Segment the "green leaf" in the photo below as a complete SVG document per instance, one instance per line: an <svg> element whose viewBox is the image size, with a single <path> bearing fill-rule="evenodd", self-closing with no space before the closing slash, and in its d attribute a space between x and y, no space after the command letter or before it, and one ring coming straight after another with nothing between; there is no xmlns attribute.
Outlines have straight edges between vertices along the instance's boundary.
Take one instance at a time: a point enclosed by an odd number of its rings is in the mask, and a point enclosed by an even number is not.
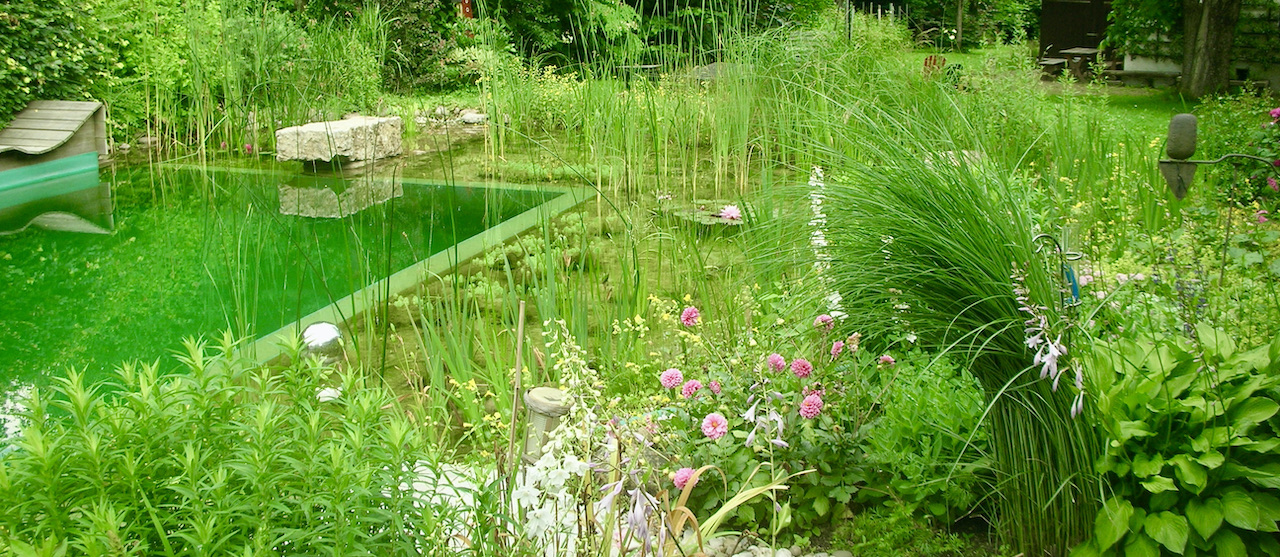
<svg viewBox="0 0 1280 557"><path fill-rule="evenodd" d="M1126 557L1159 557L1160 553L1158 544L1149 537L1141 533L1137 533L1127 538L1124 548Z"/></svg>
<svg viewBox="0 0 1280 557"><path fill-rule="evenodd" d="M1095 536L1098 542L1098 550L1105 551L1125 536L1129 529L1129 520L1134 511L1130 502L1118 496L1110 499L1102 506L1095 519Z"/></svg>
<svg viewBox="0 0 1280 557"><path fill-rule="evenodd" d="M1191 443L1194 450L1201 453L1206 453L1213 449L1227 445L1230 439L1227 427L1213 427L1211 428L1205 428Z"/></svg>
<svg viewBox="0 0 1280 557"><path fill-rule="evenodd" d="M1270 399L1258 397L1252 397L1230 410L1233 425L1238 433L1242 433L1253 426L1272 417L1280 408L1280 404Z"/></svg>
<svg viewBox="0 0 1280 557"><path fill-rule="evenodd" d="M1207 471L1203 466L1192 461L1187 455L1184 454L1174 457L1171 462L1175 465L1175 475L1192 493L1199 495L1205 488L1208 480Z"/></svg>
<svg viewBox="0 0 1280 557"><path fill-rule="evenodd" d="M1081 543L1073 547L1068 557L1100 557L1101 554L1096 545L1096 541L1091 540L1085 543Z"/></svg>
<svg viewBox="0 0 1280 557"><path fill-rule="evenodd" d="M1259 509L1260 517L1258 531L1265 532L1275 532L1280 531L1280 527L1277 523L1280 518L1280 500L1267 493L1253 492L1249 494Z"/></svg>
<svg viewBox="0 0 1280 557"><path fill-rule="evenodd" d="M1225 457L1218 451L1214 450L1201 455L1195 458L1194 460L1209 469L1215 469L1222 465L1225 461Z"/></svg>
<svg viewBox="0 0 1280 557"><path fill-rule="evenodd" d="M1238 489L1223 494L1221 499L1224 518L1228 523L1235 527L1251 531L1256 530L1260 519L1260 514L1257 504L1244 492Z"/></svg>
<svg viewBox="0 0 1280 557"><path fill-rule="evenodd" d="M1192 527L1206 540L1210 539L1220 527L1223 520L1223 513L1221 501L1216 498L1201 499L1196 498L1189 501L1185 510L1186 515Z"/></svg>
<svg viewBox="0 0 1280 557"><path fill-rule="evenodd" d="M1167 511L1148 515L1144 524L1144 532L1173 553L1180 555L1184 553L1189 534L1189 526L1186 518L1171 512Z"/></svg>
<svg viewBox="0 0 1280 557"><path fill-rule="evenodd" d="M819 496L813 500L813 507L818 516L824 516L830 511L830 500L824 496Z"/></svg>
<svg viewBox="0 0 1280 557"><path fill-rule="evenodd" d="M1248 553L1247 549L1242 539L1234 532L1228 529L1220 531L1214 539L1212 540L1217 551L1218 557L1247 557Z"/></svg>
<svg viewBox="0 0 1280 557"><path fill-rule="evenodd" d="M1277 335L1271 342L1269 345L1268 354L1272 363L1280 362L1280 335ZM1273 271L1275 271L1275 267L1280 264L1280 259L1278 259L1272 263ZM1280 277L1280 271L1275 273Z"/></svg>
<svg viewBox="0 0 1280 557"><path fill-rule="evenodd" d="M1234 463L1228 463L1222 467L1222 478L1227 480L1243 478L1256 485L1273 489L1280 489L1280 462L1269 462L1254 468Z"/></svg>
<svg viewBox="0 0 1280 557"><path fill-rule="evenodd" d="M1145 421L1119 421L1119 440L1123 443L1134 437L1145 437L1153 434L1147 427Z"/></svg>
<svg viewBox="0 0 1280 557"><path fill-rule="evenodd" d="M1132 470L1134 475L1140 478L1145 478L1159 473L1164 466L1165 462L1162 456L1158 454L1150 456L1144 453L1138 453L1133 457Z"/></svg>
<svg viewBox="0 0 1280 557"><path fill-rule="evenodd" d="M1280 499L1266 493L1255 492L1250 494L1259 508L1261 518L1272 520L1280 520Z"/></svg>
<svg viewBox="0 0 1280 557"><path fill-rule="evenodd" d="M1177 489L1172 479L1162 476L1155 476L1149 480L1141 482L1141 485L1148 491L1152 493L1159 493L1167 491L1176 491Z"/></svg>
<svg viewBox="0 0 1280 557"><path fill-rule="evenodd" d="M1216 329L1205 323L1200 323L1195 326L1197 336L1207 353L1218 356L1224 359L1230 358L1235 351L1236 347L1234 342L1226 332Z"/></svg>

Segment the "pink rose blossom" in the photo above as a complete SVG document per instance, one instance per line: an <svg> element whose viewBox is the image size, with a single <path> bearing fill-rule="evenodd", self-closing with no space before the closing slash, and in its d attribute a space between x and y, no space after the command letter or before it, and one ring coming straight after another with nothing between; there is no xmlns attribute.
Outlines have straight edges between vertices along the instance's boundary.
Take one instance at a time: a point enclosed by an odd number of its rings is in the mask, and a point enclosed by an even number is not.
<svg viewBox="0 0 1280 557"><path fill-rule="evenodd" d="M830 352L833 359L837 358L841 354L843 350L845 345L844 341L837 340L833 344Z"/></svg>
<svg viewBox="0 0 1280 557"><path fill-rule="evenodd" d="M896 364L895 359L891 356L886 354L879 357L879 363L886 366L892 366Z"/></svg>
<svg viewBox="0 0 1280 557"><path fill-rule="evenodd" d="M782 371L787 366L786 361L779 353L773 353L768 356L767 360L769 367L775 371Z"/></svg>
<svg viewBox="0 0 1280 557"><path fill-rule="evenodd" d="M813 370L812 364L806 360L801 358L798 358L791 363L791 371L799 378L806 378L810 376Z"/></svg>
<svg viewBox="0 0 1280 557"><path fill-rule="evenodd" d="M717 216L723 219L733 221L738 221L742 220L742 213L738 206L734 205L726 205Z"/></svg>
<svg viewBox="0 0 1280 557"><path fill-rule="evenodd" d="M660 382L663 387L667 389L672 389L680 386L683 381L682 373L677 368L672 368L663 372L660 377Z"/></svg>
<svg viewBox="0 0 1280 557"><path fill-rule="evenodd" d="M695 379L691 379L684 383L681 394L686 399L690 398L700 390L703 386L701 382Z"/></svg>
<svg viewBox="0 0 1280 557"><path fill-rule="evenodd" d="M693 306L689 306L682 311L680 319L683 325L687 327L694 327L699 323L700 313L698 309Z"/></svg>
<svg viewBox="0 0 1280 557"><path fill-rule="evenodd" d="M684 467L676 471L673 477L673 482L676 488L682 490L688 485L695 471L692 468Z"/></svg>
<svg viewBox="0 0 1280 557"><path fill-rule="evenodd" d="M824 405L824 403L818 394L811 394L806 396L800 405L799 414L806 419L812 419L817 417L820 413Z"/></svg>
<svg viewBox="0 0 1280 557"><path fill-rule="evenodd" d="M823 314L817 317L814 322L814 328L825 328L826 331L831 331L834 326L834 321L831 315Z"/></svg>
<svg viewBox="0 0 1280 557"><path fill-rule="evenodd" d="M721 394L721 382L712 380L707 386L710 391L717 395Z"/></svg>
<svg viewBox="0 0 1280 557"><path fill-rule="evenodd" d="M728 423L726 418L720 413L711 413L706 416L702 423L701 430L705 436L713 440L716 440L724 436L728 431Z"/></svg>

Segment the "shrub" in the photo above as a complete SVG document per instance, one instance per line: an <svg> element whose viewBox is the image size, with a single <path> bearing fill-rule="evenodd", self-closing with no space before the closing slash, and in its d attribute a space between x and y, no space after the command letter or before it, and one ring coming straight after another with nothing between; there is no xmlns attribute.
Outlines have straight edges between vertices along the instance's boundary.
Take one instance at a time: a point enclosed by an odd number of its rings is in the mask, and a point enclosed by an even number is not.
<svg viewBox="0 0 1280 557"><path fill-rule="evenodd" d="M973 377L961 370L944 355L933 358L919 351L911 351L889 372L882 373L876 392L885 393L881 400L881 413L869 423L866 445L867 466L875 470L868 483L878 489L866 489L858 494L863 499L872 494L888 495L887 503L940 519L949 524L972 510L980 497L982 477L990 466L986 431L978 427L986 406L982 392Z"/></svg>
<svg viewBox="0 0 1280 557"><path fill-rule="evenodd" d="M156 364L121 366L116 384L86 386L74 370L47 394L37 389L28 402L27 423L14 449L0 459L0 531L11 548L70 546L82 554L181 554L204 555L333 552L348 554L414 554L448 547L443 525L456 514L421 498L411 489L431 456L421 435L387 390L352 373L340 374L337 383L328 383L333 371L313 359L277 370L236 357L236 344L225 338L214 348L188 341L181 375L160 375ZM337 385L342 393L336 399L318 400L319 389Z"/></svg>
<svg viewBox="0 0 1280 557"><path fill-rule="evenodd" d="M34 99L82 100L88 98L87 92L102 70L102 47L80 26L84 16L77 4L66 0L17 0L0 7L0 54L0 85L0 126Z"/></svg>
<svg viewBox="0 0 1280 557"><path fill-rule="evenodd" d="M1202 325L1197 327L1194 343L1184 338L1143 338L1098 346L1090 367L1099 390L1096 416L1106 434L1106 450L1097 467L1112 491L1096 517L1093 538L1073 550L1072 556L1158 554L1276 555L1280 550L1276 535L1280 511L1280 423L1276 417L1280 404L1280 338L1253 350L1239 351L1228 333Z"/></svg>

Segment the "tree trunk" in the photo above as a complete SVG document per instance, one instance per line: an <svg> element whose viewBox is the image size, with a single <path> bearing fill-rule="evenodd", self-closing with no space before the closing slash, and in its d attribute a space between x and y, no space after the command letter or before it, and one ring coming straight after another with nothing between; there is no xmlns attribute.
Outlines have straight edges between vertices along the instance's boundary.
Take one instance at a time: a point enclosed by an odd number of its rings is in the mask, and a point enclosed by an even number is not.
<svg viewBox="0 0 1280 557"><path fill-rule="evenodd" d="M965 0L957 0L956 17L956 26L955 49L957 51L963 51L963 19L965 7Z"/></svg>
<svg viewBox="0 0 1280 557"><path fill-rule="evenodd" d="M1184 46L1180 92L1187 97L1198 98L1225 88L1228 84L1231 67L1231 53L1235 29L1241 10L1242 0L1183 0L1184 34Z"/></svg>

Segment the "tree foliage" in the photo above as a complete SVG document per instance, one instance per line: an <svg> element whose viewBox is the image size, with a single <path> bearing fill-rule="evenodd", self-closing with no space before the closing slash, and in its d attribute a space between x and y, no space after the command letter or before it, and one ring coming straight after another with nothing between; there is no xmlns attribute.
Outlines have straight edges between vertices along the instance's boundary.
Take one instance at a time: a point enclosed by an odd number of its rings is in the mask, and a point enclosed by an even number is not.
<svg viewBox="0 0 1280 557"><path fill-rule="evenodd" d="M81 25L82 15L79 4L64 0L13 0L0 7L0 123L6 122L33 99L83 100L87 89L102 72L104 63L101 45L85 33Z"/></svg>

